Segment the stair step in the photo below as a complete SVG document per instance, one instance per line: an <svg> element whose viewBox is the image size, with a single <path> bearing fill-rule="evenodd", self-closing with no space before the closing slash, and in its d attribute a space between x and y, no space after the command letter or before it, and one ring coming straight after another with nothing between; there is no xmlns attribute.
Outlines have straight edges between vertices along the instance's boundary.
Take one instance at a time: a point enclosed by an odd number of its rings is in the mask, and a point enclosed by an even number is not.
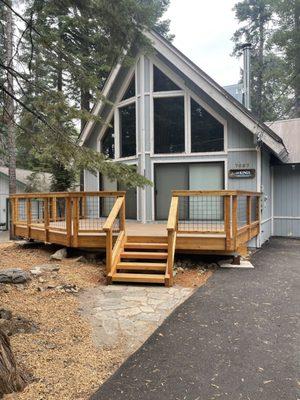
<svg viewBox="0 0 300 400"><path fill-rule="evenodd" d="M133 262L121 262L117 264L117 270L138 270L145 271L143 270L154 271L160 271L164 272L166 270L167 264L165 263L151 263L141 262L137 263Z"/></svg>
<svg viewBox="0 0 300 400"><path fill-rule="evenodd" d="M121 253L121 258L134 259L167 259L168 255L167 253L159 252L133 252L127 251Z"/></svg>
<svg viewBox="0 0 300 400"><path fill-rule="evenodd" d="M165 275L163 274L147 274L127 273L114 273L112 277L112 281L119 282L137 282L141 283L145 282L152 283L165 283Z"/></svg>
<svg viewBox="0 0 300 400"><path fill-rule="evenodd" d="M166 251L168 247L167 243L151 243L133 242L128 242L125 244L125 248L128 249L146 249L144 250L151 249L166 249Z"/></svg>

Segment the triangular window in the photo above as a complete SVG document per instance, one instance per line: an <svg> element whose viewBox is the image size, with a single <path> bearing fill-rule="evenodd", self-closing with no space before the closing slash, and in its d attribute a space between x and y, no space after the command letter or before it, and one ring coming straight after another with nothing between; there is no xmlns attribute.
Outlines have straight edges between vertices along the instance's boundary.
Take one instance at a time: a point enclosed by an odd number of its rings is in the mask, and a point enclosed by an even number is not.
<svg viewBox="0 0 300 400"><path fill-rule="evenodd" d="M163 73L160 69L155 66L154 67L154 92L168 91L172 91L181 90L172 80Z"/></svg>
<svg viewBox="0 0 300 400"><path fill-rule="evenodd" d="M127 89L122 99L123 100L129 99L130 98L135 97L135 92L136 94L135 87L135 76L134 74Z"/></svg>

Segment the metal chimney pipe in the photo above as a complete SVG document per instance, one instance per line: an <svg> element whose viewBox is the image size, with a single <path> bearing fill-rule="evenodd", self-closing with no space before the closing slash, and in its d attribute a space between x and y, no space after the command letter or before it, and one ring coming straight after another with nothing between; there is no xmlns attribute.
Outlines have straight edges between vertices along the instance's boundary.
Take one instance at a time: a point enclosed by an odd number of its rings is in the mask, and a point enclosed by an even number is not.
<svg viewBox="0 0 300 400"><path fill-rule="evenodd" d="M240 46L243 52L243 65L244 63L243 72L243 79L244 105L245 107L250 110L251 109L250 88L250 57L251 43L246 43Z"/></svg>

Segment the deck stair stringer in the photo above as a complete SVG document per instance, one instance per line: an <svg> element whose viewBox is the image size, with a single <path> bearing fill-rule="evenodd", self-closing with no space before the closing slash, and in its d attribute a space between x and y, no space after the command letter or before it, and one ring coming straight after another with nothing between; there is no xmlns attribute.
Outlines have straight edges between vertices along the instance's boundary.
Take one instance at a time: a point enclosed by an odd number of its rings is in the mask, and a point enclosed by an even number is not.
<svg viewBox="0 0 300 400"><path fill-rule="evenodd" d="M168 246L166 240L160 240L159 242L135 241L134 242L127 240L123 250L120 254L120 258L115 269L111 274L111 282L154 283L168 285L169 279L167 272Z"/></svg>

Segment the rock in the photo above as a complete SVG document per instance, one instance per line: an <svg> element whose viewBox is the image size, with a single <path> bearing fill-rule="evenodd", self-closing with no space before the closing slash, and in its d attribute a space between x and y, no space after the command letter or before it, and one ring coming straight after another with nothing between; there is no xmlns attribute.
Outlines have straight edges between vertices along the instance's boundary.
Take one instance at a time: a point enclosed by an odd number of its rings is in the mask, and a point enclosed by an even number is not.
<svg viewBox="0 0 300 400"><path fill-rule="evenodd" d="M61 285L56 287L57 290L63 291L67 293L77 293L79 292L79 288L74 284L64 284L66 285Z"/></svg>
<svg viewBox="0 0 300 400"><path fill-rule="evenodd" d="M38 276L42 275L43 272L55 272L59 271L60 267L58 264L43 264L35 266L32 270L31 268L30 273L34 276Z"/></svg>
<svg viewBox="0 0 300 400"><path fill-rule="evenodd" d="M82 263L87 263L88 261L84 256L80 256L73 261L77 262Z"/></svg>
<svg viewBox="0 0 300 400"><path fill-rule="evenodd" d="M45 281L43 278L39 277L38 280L39 283L44 283Z"/></svg>
<svg viewBox="0 0 300 400"><path fill-rule="evenodd" d="M0 273L0 283L7 283L20 284L25 283L31 280L30 275L27 271L23 271L22 269L12 268L11 269L1 270Z"/></svg>
<svg viewBox="0 0 300 400"><path fill-rule="evenodd" d="M62 248L62 249L57 250L55 253L50 256L50 260L56 260L60 261L65 258L67 257L67 250L66 248Z"/></svg>
<svg viewBox="0 0 300 400"><path fill-rule="evenodd" d="M12 316L12 312L9 310L4 309L0 309L0 319L11 320Z"/></svg>

